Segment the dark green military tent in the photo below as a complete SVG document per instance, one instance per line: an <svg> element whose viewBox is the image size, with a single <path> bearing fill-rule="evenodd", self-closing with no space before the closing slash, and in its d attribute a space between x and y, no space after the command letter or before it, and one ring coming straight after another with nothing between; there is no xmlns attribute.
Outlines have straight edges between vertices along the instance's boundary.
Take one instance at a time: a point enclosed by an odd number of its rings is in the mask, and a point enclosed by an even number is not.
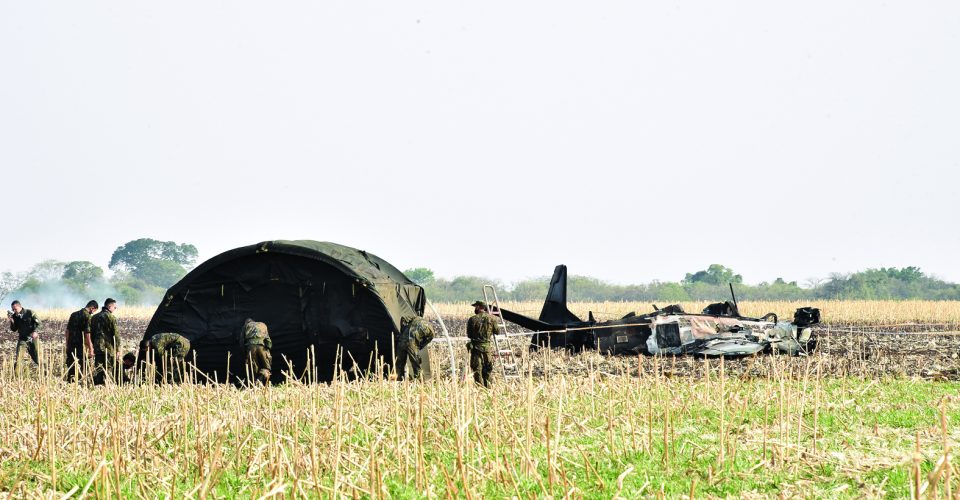
<svg viewBox="0 0 960 500"><path fill-rule="evenodd" d="M341 367L349 372L355 367L365 370L375 365L374 353L378 353L389 366L393 363L393 335L400 330L400 318L407 315L423 315L426 299L423 290L386 261L369 253L329 242L277 240L229 250L201 264L168 290L146 330L145 339L159 332L176 332L188 337L195 352L197 368L217 381L236 380L244 375L241 324L248 317L267 324L273 341L274 381L283 380L283 371L291 371L298 377L309 371L307 351L313 345L319 380L332 380L338 349L341 353Z"/></svg>

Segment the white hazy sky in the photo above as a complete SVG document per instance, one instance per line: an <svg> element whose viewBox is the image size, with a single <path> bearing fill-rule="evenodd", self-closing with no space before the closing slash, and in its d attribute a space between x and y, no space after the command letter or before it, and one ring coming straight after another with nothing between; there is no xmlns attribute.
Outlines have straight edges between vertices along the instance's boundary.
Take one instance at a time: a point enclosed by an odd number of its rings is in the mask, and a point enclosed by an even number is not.
<svg viewBox="0 0 960 500"><path fill-rule="evenodd" d="M953 1L560 2L166 1L63 2L0 0L0 186L7 225L0 238L0 270L23 270L41 259L90 260L105 266L114 247L139 236L194 243L205 259L228 249L269 239L323 239L369 250L404 268L426 265L442 276L476 273L509 281L546 274L563 262L571 271L621 283L673 280L715 262L730 266L752 283L777 278L799 280L870 267L915 265L945 279L960 281L960 3Z"/></svg>

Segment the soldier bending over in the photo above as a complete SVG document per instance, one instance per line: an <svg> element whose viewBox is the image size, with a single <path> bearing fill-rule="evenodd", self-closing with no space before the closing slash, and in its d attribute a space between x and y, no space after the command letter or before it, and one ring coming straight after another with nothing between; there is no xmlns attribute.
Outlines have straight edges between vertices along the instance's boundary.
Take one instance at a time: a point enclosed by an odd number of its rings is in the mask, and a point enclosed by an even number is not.
<svg viewBox="0 0 960 500"><path fill-rule="evenodd" d="M272 358L270 350L272 347L272 342L270 338L266 324L261 322L256 322L248 318L243 325L243 336L247 362L251 374L257 382L266 385L269 381L271 374Z"/></svg>

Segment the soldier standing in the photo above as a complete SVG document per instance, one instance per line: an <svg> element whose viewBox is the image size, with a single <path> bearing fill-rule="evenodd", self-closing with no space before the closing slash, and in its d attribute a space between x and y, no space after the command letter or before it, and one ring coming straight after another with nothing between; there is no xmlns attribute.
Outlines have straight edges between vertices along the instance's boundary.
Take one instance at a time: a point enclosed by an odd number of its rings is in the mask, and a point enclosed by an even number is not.
<svg viewBox="0 0 960 500"><path fill-rule="evenodd" d="M108 376L117 383L121 383L122 379L117 357L117 353L120 341L116 318L113 313L117 308L116 300L109 298L105 302L102 310L91 318L91 334L94 351L94 365L93 380L95 385L104 385Z"/></svg>
<svg viewBox="0 0 960 500"><path fill-rule="evenodd" d="M154 349L156 353L155 362L159 368L157 372L157 381L179 384L185 379L186 369L186 356L190 349L190 341L185 337L176 333L159 333L152 336L145 347Z"/></svg>
<svg viewBox="0 0 960 500"><path fill-rule="evenodd" d="M87 358L93 357L94 353L91 334L91 315L99 309L98 303L94 300L90 300L84 308L71 314L68 321L65 332L66 355L65 360L68 381L73 381L78 378L78 374L84 373L87 367Z"/></svg>
<svg viewBox="0 0 960 500"><path fill-rule="evenodd" d="M435 336L432 326L419 316L403 316L401 320L401 332L399 340L396 368L400 380L405 379L406 365L408 361L411 366L411 377L418 380L421 376L421 362L420 352Z"/></svg>
<svg viewBox="0 0 960 500"><path fill-rule="evenodd" d="M270 350L272 347L272 342L269 336L267 325L261 322L256 322L249 318L244 321L242 329L242 333L247 361L250 372L256 381L266 385L269 381L271 375L272 357Z"/></svg>
<svg viewBox="0 0 960 500"><path fill-rule="evenodd" d="M473 304L475 314L467 321L467 336L470 340L467 345L470 358L470 365L476 383L485 387L489 387L489 380L493 367L490 354L492 336L500 333L498 325L492 316L487 313L487 305L481 301L477 301Z"/></svg>
<svg viewBox="0 0 960 500"><path fill-rule="evenodd" d="M16 370L19 362L21 349L25 349L35 364L39 364L38 360L39 344L39 335L36 331L40 329L41 323L34 313L30 310L24 308L18 300L14 300L11 305L12 311L7 313L10 324L10 330L19 334L15 352L14 369Z"/></svg>

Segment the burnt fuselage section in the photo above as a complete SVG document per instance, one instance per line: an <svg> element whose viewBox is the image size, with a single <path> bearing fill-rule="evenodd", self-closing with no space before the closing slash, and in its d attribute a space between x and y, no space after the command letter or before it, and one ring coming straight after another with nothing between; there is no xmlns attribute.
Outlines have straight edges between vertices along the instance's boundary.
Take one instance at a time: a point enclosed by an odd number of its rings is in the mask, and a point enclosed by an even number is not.
<svg viewBox="0 0 960 500"><path fill-rule="evenodd" d="M701 313L687 314L677 304L642 315L632 313L616 320L597 322L591 312L585 321L567 309L567 269L562 265L556 267L540 317L536 319L504 309L499 312L505 320L535 332L531 339L531 348L566 348L574 351L593 350L606 354L697 354L709 356L742 356L767 351L775 351L791 355L804 354L813 348L810 326L820 322L819 310L811 308L798 309L792 322L779 321L776 315L771 313L761 318L753 318L740 315L736 303L731 301L712 304Z"/></svg>
<svg viewBox="0 0 960 500"><path fill-rule="evenodd" d="M609 354L642 353L646 352L646 343L651 333L651 324L648 318L632 314L618 320L598 322L592 319L588 321L578 320L558 324L544 322L524 316L502 308L501 313L505 320L536 332L531 339L531 347L567 348L575 351L594 350Z"/></svg>

